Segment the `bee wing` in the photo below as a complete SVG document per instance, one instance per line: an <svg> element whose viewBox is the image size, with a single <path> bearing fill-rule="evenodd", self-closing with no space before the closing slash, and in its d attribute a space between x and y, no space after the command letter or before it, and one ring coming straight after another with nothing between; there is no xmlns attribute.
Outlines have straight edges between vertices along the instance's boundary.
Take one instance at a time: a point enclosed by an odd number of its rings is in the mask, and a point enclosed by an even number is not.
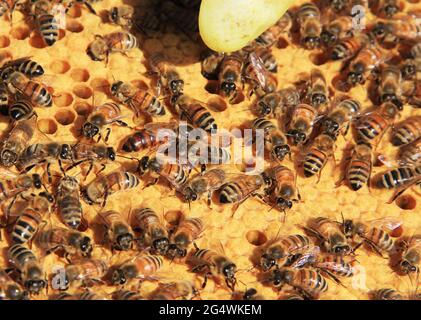
<svg viewBox="0 0 421 320"><path fill-rule="evenodd" d="M249 58L250 62L256 70L255 75L256 73L258 83L260 87L265 88L267 83L266 82L266 76L265 78L266 70L263 61L253 52L249 54Z"/></svg>
<svg viewBox="0 0 421 320"><path fill-rule="evenodd" d="M0 170L0 178L3 179L16 179L19 175L19 174L12 171L4 167L1 167Z"/></svg>
<svg viewBox="0 0 421 320"><path fill-rule="evenodd" d="M31 56L26 56L28 57L24 57L17 59L13 59L5 63L1 68L2 69L12 66L16 65L17 64L30 60Z"/></svg>
<svg viewBox="0 0 421 320"><path fill-rule="evenodd" d="M147 131L152 134L156 134L158 130L162 129L166 129L173 130L177 127L178 123L175 121L171 121L169 122L164 122L148 123L143 126L143 128Z"/></svg>
<svg viewBox="0 0 421 320"><path fill-rule="evenodd" d="M369 224L374 227L380 228L387 232L390 232L395 230L401 226L402 226L403 222L400 218L394 217L383 217L385 218L376 219L368 221L368 225Z"/></svg>
<svg viewBox="0 0 421 320"><path fill-rule="evenodd" d="M393 168L405 166L409 166L414 165L401 160L388 160L386 157L386 156L380 154L380 155L377 156L377 159L386 166L390 168Z"/></svg>
<svg viewBox="0 0 421 320"><path fill-rule="evenodd" d="M301 268L305 267L305 266L313 263L316 261L317 257L320 253L320 249L318 246L314 246L308 250L303 254L295 261L291 264L292 269L293 268ZM293 251L290 252L293 253Z"/></svg>

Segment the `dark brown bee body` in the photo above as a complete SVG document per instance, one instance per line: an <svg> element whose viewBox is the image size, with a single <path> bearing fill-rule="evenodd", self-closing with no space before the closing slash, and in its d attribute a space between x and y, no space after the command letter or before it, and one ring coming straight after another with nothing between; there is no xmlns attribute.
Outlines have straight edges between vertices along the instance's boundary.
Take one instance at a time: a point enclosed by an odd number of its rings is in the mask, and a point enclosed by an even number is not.
<svg viewBox="0 0 421 320"><path fill-rule="evenodd" d="M347 99L340 102L326 117L323 121L323 130L332 135L336 134L346 126L347 126L354 117L359 114L361 107L360 103L356 100L352 99Z"/></svg>
<svg viewBox="0 0 421 320"><path fill-rule="evenodd" d="M163 261L161 257L156 255L138 255L133 258L119 266L115 270L112 275L112 282L114 285L118 284L122 285L133 279L140 279L149 277L154 275L158 271L160 270L163 265Z"/></svg>
<svg viewBox="0 0 421 320"><path fill-rule="evenodd" d="M328 158L332 156L334 151L335 143L335 139L328 135L323 133L317 137L316 137L309 150L305 157L303 164L304 173L305 177L310 177L316 174L319 174L327 162Z"/></svg>
<svg viewBox="0 0 421 320"><path fill-rule="evenodd" d="M124 219L120 213L116 211L111 210L101 213L101 216L107 229L106 238L110 244L112 249L120 251L126 251L132 248L132 246L134 239L134 235L132 230L128 222Z"/></svg>
<svg viewBox="0 0 421 320"><path fill-rule="evenodd" d="M297 19L300 25L300 32L301 40L305 48L311 50L316 48L320 46L321 41L320 36L322 31L322 27L320 19L321 17L320 11L316 5L312 3L304 3L298 10L297 15Z"/></svg>
<svg viewBox="0 0 421 320"><path fill-rule="evenodd" d="M349 163L346 172L346 178L348 183L352 190L356 191L365 185L366 185L371 175L372 167L372 146L364 141L359 141L355 146Z"/></svg>
<svg viewBox="0 0 421 320"><path fill-rule="evenodd" d="M61 180L57 190L57 206L62 220L65 225L73 229L77 229L81 225L83 216L82 207L80 199L80 187L78 182L74 177L65 176Z"/></svg>
<svg viewBox="0 0 421 320"><path fill-rule="evenodd" d="M392 137L392 141L393 145L398 146L405 145L410 143L416 140L421 137L421 116L412 117L407 119L400 123L394 131Z"/></svg>
<svg viewBox="0 0 421 320"><path fill-rule="evenodd" d="M185 257L187 253L187 250L190 244L199 237L203 230L203 221L198 218L184 218L178 225L176 231L172 234L170 238L170 242L167 253L167 257L172 259L176 257Z"/></svg>
<svg viewBox="0 0 421 320"><path fill-rule="evenodd" d="M20 285L12 280L5 270L0 270L0 300L24 300L26 297L26 293Z"/></svg>
<svg viewBox="0 0 421 320"><path fill-rule="evenodd" d="M238 52L233 53L225 56L221 63L220 67L219 78L220 92L223 97L228 98L230 102L234 101L242 88L242 82L243 56Z"/></svg>

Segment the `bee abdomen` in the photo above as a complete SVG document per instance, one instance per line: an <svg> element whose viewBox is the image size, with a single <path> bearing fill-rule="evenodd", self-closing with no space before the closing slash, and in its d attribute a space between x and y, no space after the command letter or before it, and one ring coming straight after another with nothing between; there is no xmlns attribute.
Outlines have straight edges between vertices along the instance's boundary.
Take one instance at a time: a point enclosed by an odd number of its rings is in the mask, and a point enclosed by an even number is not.
<svg viewBox="0 0 421 320"><path fill-rule="evenodd" d="M325 164L327 160L326 156L323 152L314 149L306 156L303 167L304 169L304 174L306 177L310 177L318 173L322 169Z"/></svg>
<svg viewBox="0 0 421 320"><path fill-rule="evenodd" d="M82 208L80 203L76 197L70 196L66 196L59 200L58 204L63 221L68 227L75 229L81 224L82 216Z"/></svg>
<svg viewBox="0 0 421 320"><path fill-rule="evenodd" d="M349 185L351 186L352 190L356 191L358 190L364 185L368 182L368 180L370 173L370 167L367 163L359 161L355 161L351 162L350 167L348 173L348 177Z"/></svg>
<svg viewBox="0 0 421 320"><path fill-rule="evenodd" d="M39 30L43 39L48 46L51 46L57 41L58 37L58 24L56 20L53 15L49 15L48 14L38 17L39 29Z"/></svg>
<svg viewBox="0 0 421 320"><path fill-rule="evenodd" d="M13 242L21 244L25 243L31 239L34 235L38 228L39 223L41 222L41 218L38 214L34 213L33 214L27 213L23 213L17 220L12 232L12 238Z"/></svg>
<svg viewBox="0 0 421 320"><path fill-rule="evenodd" d="M402 295L395 290L394 289L386 288L384 289L376 290L373 296L374 300L403 300L403 299Z"/></svg>

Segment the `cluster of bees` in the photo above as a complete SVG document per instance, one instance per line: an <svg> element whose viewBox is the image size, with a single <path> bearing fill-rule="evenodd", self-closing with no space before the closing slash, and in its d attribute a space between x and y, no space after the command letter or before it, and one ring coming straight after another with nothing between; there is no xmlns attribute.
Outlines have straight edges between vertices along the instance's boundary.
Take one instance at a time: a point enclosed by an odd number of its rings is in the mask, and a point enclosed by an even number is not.
<svg viewBox="0 0 421 320"><path fill-rule="evenodd" d="M190 203L206 196L209 206L212 201L220 205L233 204L233 212L250 197L256 197L268 205L284 213L300 203L301 196L296 185L297 172L280 163L294 155L304 178L320 175L327 162L334 157L335 145L339 135L355 141L342 181L355 191L365 186L394 190L390 203L408 189L421 183L421 115L396 122L403 108L418 108L420 99L421 26L419 12L403 12L404 1L378 1L374 4L365 1L343 0L316 4L306 3L287 12L277 23L240 51L231 53L206 52L201 62L202 75L207 78L220 96L221 109L248 99L253 100L251 110L255 116L248 128L263 131L267 166L261 174L231 173L221 165L213 166L208 163L227 163L230 159L229 151L204 139L210 153L197 164L161 163L152 153L167 140L158 139L159 129L174 129L180 136L195 128L203 129L209 136L220 128L207 105L184 92L185 82L163 53L155 53L148 57L149 76L156 82L154 93L115 79L109 87L110 101L94 107L82 125L80 141L68 144L59 142L33 143L37 128L36 108L47 108L53 105L51 89L36 79L44 74L43 66L28 57L7 61L0 66L0 106L2 113L10 118L10 129L0 144L0 200L7 203L2 224L10 243L7 253L10 268L0 271L0 299L24 299L40 293L49 287L42 260L32 249L32 242L46 254L55 253L67 259L59 294L50 297L54 299L105 299L109 297L88 288L104 283L120 287L111 294L114 299L191 299L200 297L200 290L190 281L160 282L156 290L145 296L127 286L135 281L159 281L159 271L166 261L188 264L190 271L204 275L203 289L210 278L224 281L227 289L237 296L236 263L219 250L201 249L195 243L206 227L201 219L185 216L167 226L160 215L148 207L133 208L129 220L120 212L105 209L109 197L124 196L124 191L137 188L152 177L146 187L162 180L167 181L181 201ZM305 234L278 236L257 250L254 273L261 282L279 291L279 299L315 299L328 289L327 276L341 285L341 277L355 276L355 251L363 246L380 255L397 256L396 271L402 274L419 274L421 234L394 240L390 234L403 226L399 220L388 218L367 222L345 219L341 222L318 216L302 227ZM85 52L92 60L107 62L110 54L127 53L139 46L139 40L130 32L134 27L145 33L158 30L159 22L168 18L184 33L197 38L197 11L200 1L168 1L136 18L134 8L127 6L110 8L108 21L122 27L121 31L95 37ZM276 73L281 71L271 50L283 37L309 50L318 50L326 61L343 61L343 69L334 84L340 95L334 97L322 71L314 69L303 79L279 91ZM12 15L13 10L18 9L32 17L46 45L51 46L59 39L59 26L51 11L54 5L62 3L68 11L75 2L86 6L92 14L96 14L92 1L23 1L3 0L0 4L0 16ZM107 144L113 125L129 127L122 119L123 106L132 111L135 117L147 116L155 120L171 112L181 121L187 122L187 132L182 132L179 121L151 122L133 130L118 150ZM396 162L378 156L383 163L397 164L371 180L375 148L392 127L391 143L400 148ZM85 232L90 224L83 216L82 201L101 208L98 217L105 231L103 243L97 245ZM378 16L365 30L355 30L349 9L358 4ZM111 265L104 260L92 258L95 246L113 251L136 251L129 260ZM359 101L346 94L353 88L367 82L372 88L372 108L364 109ZM69 170L89 163L86 176L100 164L96 179L83 186L78 177L69 175ZM119 169L106 174L100 174L107 164L116 161L118 157L135 162L136 170ZM389 288L372 292L375 299L403 299L399 292ZM44 217L57 212L63 226L49 226ZM238 294L241 299L262 299L254 288ZM45 175L29 173L36 167L45 167ZM60 167L60 175L49 172L54 163Z"/></svg>

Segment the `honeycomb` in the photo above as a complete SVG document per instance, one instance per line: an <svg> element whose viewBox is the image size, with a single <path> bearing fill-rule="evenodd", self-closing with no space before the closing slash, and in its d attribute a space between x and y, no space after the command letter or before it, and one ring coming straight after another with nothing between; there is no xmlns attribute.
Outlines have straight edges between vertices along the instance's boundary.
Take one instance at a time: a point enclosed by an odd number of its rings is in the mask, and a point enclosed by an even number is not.
<svg viewBox="0 0 421 320"><path fill-rule="evenodd" d="M132 83L136 88L151 89L154 85L152 79L146 76L147 56L155 52L164 52L170 57L185 82L185 92L201 101L207 101L216 96L205 89L208 80L201 76L199 57L204 48L200 41L193 40L175 27L168 26L160 32L146 34L135 30L141 47L126 54L110 54L108 63L91 61L85 50L97 34L105 34L121 30L118 26L103 21L106 10L123 2L119 0L105 0L93 4L99 15L93 15L83 6L75 5L68 14L65 28L60 35L60 40L51 47L46 47L30 21L19 12L14 13L13 26L5 18L0 19L0 62L8 58L17 58L29 56L44 67L45 73L41 80L53 89L54 103L52 108L37 107L39 130L33 140L39 142L76 142L80 138L80 127L94 106L110 100L109 85L116 79ZM398 217L403 220L404 233L410 235L421 225L420 209L416 202L420 200L417 190L409 189L404 196L412 201L398 201L392 204L386 204L392 193L364 187L356 193L345 186L335 187L341 175L341 166L338 160L336 167L330 160L319 179L298 177L296 181L303 200L289 211L284 223L282 214L254 198L246 200L232 216L231 206L223 206L213 203L209 208L204 199L189 205L180 201L166 184L157 184L145 189L141 186L109 197L105 209L115 209L128 217L133 207L148 206L162 214L168 221L181 214L192 217L200 217L205 223L205 232L196 242L200 248L220 249L235 262L239 270L237 276L239 282L237 290L253 287L267 299L276 299L279 293L257 281L257 270L252 268L251 257L259 246L279 234L283 235L302 233L300 226L305 225L309 218L322 215L339 221L341 212L348 218L368 220L384 217ZM390 261L361 248L357 257L360 274L353 278L342 278L343 287L327 279L330 288L319 299L368 299L369 290L390 287L405 293L413 289L407 277L398 276L391 270ZM272 50L279 64L278 74L279 89L287 87L314 67L321 69L330 85L341 71L341 62L321 63L315 52L309 51L293 43ZM241 103L230 106L224 111L212 110L218 125L226 129L239 128L253 118L250 108L252 100L247 99ZM189 271L183 262L165 260L163 269L156 276L166 280L193 280L199 287L203 278ZM99 245L103 233L96 223L100 207L90 206L83 202L84 215L91 227L86 231ZM199 296L203 299L232 299L233 295L223 284L210 280ZM110 264L124 261L135 252L118 252L113 254L108 250L95 246L93 257L105 259ZM118 149L123 139L131 133L131 129L113 125L108 144ZM66 264L65 260L54 254L42 256L43 265L47 274L51 274L54 267ZM397 151L386 135L376 148L376 152L392 159ZM359 100L363 106L371 106L365 86L358 86L349 91L350 96ZM349 135L338 139L334 157L343 161L347 148L352 141ZM109 172L122 166L128 169L134 169L135 163L127 159L118 159L118 161L108 164L104 173ZM146 119L133 119L133 113L127 108L123 108L124 120L132 127L141 124ZM3 268L8 264L6 254L10 239L2 237L0 264ZM399 120L415 115L421 115L421 111L406 104ZM157 286L157 282L145 281L139 291L146 296ZM97 285L94 290L109 297L116 288L108 285ZM125 4L146 8L148 1L124 0ZM48 217L50 224L63 226L55 212ZM58 293L50 287L47 295L43 293L33 299L46 299ZM82 183L86 185L96 177L97 167ZM373 175L387 168L378 162L373 169ZM0 131L7 132L8 120L2 117ZM175 116L168 111L161 121L169 120ZM419 8L417 4L406 3L406 9ZM287 159L283 162L290 168L294 168L294 163ZM40 166L34 172L44 173L46 169ZM59 175L59 169L54 165L52 171ZM33 245L33 250L41 256L41 251ZM75 168L72 174L77 174L81 169ZM234 167L228 170L239 170Z"/></svg>

